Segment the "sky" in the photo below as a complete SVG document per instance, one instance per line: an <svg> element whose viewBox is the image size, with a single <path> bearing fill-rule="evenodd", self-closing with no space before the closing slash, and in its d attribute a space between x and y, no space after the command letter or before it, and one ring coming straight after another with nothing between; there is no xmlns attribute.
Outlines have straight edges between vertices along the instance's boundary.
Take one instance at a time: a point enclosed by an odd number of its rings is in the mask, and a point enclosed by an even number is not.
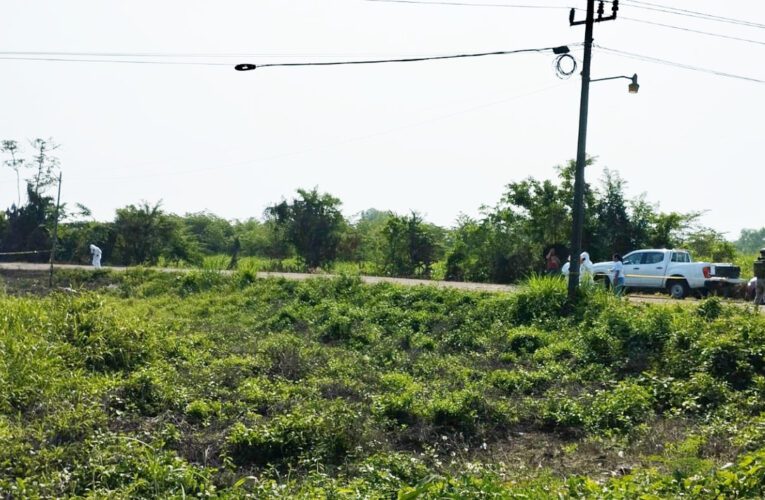
<svg viewBox="0 0 765 500"><path fill-rule="evenodd" d="M31 157L27 138L53 137L63 171L62 202L87 205L97 220L112 220L116 208L146 200L178 214L207 210L228 219L260 217L268 205L293 196L296 189L316 187L341 199L346 216L374 207L404 213L416 209L432 222L451 227L459 215L479 216L481 206L497 204L507 184L528 177L555 178L555 167L576 156L580 83L578 74L564 81L556 75L552 52L400 64L258 69L246 73L233 70L234 64L350 60L524 49L569 45L581 61L584 26L569 27L567 8L522 8L518 6L585 8L586 0L459 0L470 5L421 4L359 0L133 0L126 2L95 0L6 0L0 22L0 139L18 139ZM754 79L759 83L632 58L596 47L593 54L592 78L639 74L640 92L628 95L627 80L598 81L591 85L587 152L598 160L587 172L587 182L597 183L606 167L625 178L629 197L644 195L665 211L705 211L702 222L736 240L741 229L765 226L759 207L764 185L762 143L765 132L765 28L666 13L658 5L765 24L765 1L645 0L655 6L623 0L617 20L595 25L595 45ZM0 207L16 202L16 181L12 170L0 169ZM690 32L694 30L750 40L743 41ZM19 57L99 61L12 60ZM635 19L683 28L675 29L639 22Z"/></svg>

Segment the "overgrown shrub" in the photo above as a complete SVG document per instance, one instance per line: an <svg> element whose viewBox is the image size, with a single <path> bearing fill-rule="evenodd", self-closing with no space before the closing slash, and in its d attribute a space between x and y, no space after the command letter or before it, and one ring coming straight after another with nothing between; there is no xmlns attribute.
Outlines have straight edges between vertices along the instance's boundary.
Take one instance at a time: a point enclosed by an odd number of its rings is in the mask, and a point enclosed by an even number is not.
<svg viewBox="0 0 765 500"><path fill-rule="evenodd" d="M227 438L227 448L233 459L239 464L266 464L295 463L300 457L312 457L331 463L339 462L359 443L364 432L364 424L359 410L343 403L332 402L322 405L308 404L295 408L292 412L278 415L269 420L257 423L252 427L248 427L241 423L234 424Z"/></svg>

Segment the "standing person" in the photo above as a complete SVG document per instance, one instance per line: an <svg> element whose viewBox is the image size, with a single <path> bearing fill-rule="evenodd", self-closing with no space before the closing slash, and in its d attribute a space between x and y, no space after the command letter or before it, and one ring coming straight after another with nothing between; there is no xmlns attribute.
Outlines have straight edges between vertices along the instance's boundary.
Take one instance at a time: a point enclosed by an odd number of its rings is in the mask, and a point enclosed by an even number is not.
<svg viewBox="0 0 765 500"><path fill-rule="evenodd" d="M759 306L765 304L765 279L761 278L757 278L756 283L756 295L754 301L755 305Z"/></svg>
<svg viewBox="0 0 765 500"><path fill-rule="evenodd" d="M557 256L554 247L550 249L545 258L546 260L546 273L549 275L556 275L560 273L560 260Z"/></svg>
<svg viewBox="0 0 765 500"><path fill-rule="evenodd" d="M92 256L92 264L95 269L101 269L101 262L102 250L97 246L93 244L90 244L90 252Z"/></svg>
<svg viewBox="0 0 765 500"><path fill-rule="evenodd" d="M579 280L580 284L584 282L593 282L593 264L588 253L583 251L580 255L580 259ZM564 276L568 276L570 268L570 256L569 261L564 264L561 271Z"/></svg>
<svg viewBox="0 0 765 500"><path fill-rule="evenodd" d="M564 263L561 269L561 273L565 276L567 277L569 275L570 261L571 260L570 255L567 259L566 263Z"/></svg>
<svg viewBox="0 0 765 500"><path fill-rule="evenodd" d="M625 282L623 270L624 269L623 264L622 258L620 254L613 254L613 260L614 264L610 271L612 274L612 281L614 288L615 293L617 296L621 296L623 292L624 288L624 282Z"/></svg>
<svg viewBox="0 0 765 500"><path fill-rule="evenodd" d="M580 254L580 283L584 282L589 283L593 282L593 264L591 260L588 252L585 251Z"/></svg>
<svg viewBox="0 0 765 500"><path fill-rule="evenodd" d="M241 248L240 238L236 236L233 243L232 249L232 253L230 261L227 267L227 270L236 270L238 263L238 254Z"/></svg>

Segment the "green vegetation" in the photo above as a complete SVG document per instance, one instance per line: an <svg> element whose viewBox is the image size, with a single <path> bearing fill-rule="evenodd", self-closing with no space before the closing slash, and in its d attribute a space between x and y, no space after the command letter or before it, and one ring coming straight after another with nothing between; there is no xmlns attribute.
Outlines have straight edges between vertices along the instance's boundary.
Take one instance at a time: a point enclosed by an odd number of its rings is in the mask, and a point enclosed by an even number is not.
<svg viewBox="0 0 765 500"><path fill-rule="evenodd" d="M371 209L346 219L341 212L342 200L316 189L298 189L295 198L270 205L264 212L243 220L230 221L207 212L178 215L165 212L160 202L133 204L117 209L113 221L95 222L86 206L62 207L56 261L85 264L90 260L89 244L96 243L103 251L104 265L222 268L252 270L350 273L514 284L544 270L544 257L551 246L565 262L570 231L574 162L558 167L558 180L539 180L531 178L509 183L497 204L483 207L479 218L459 217L453 228L443 228L427 222L416 211L406 215ZM749 275L754 254L763 244L763 230L744 230L735 245L718 232L699 224L701 212L666 213L642 198L628 200L625 194L625 183L616 172L607 170L598 184L586 186L583 245L595 261L609 260L615 251L622 254L638 248L685 247L699 260L741 263L744 276ZM48 261L55 215L54 184L58 161L52 153L57 146L50 140L33 140L34 155L25 161L22 148L15 141L5 140L0 145L4 165L16 173L18 202L0 214L0 253L34 251L39 253L1 257L12 260ZM28 171L26 203L21 202L21 172Z"/></svg>
<svg viewBox="0 0 765 500"><path fill-rule="evenodd" d="M57 282L81 289L98 285L99 292L57 293L44 297L0 296L0 490L14 498L62 497L109 498L325 498L750 498L765 495L765 317L711 298L694 306L632 304L596 289L585 289L576 307L567 305L565 283L556 279L531 279L518 294L483 294L427 287L365 286L353 277L304 281L256 280L250 270L224 276L206 269L179 275L136 269L121 274L73 272L56 275Z"/></svg>

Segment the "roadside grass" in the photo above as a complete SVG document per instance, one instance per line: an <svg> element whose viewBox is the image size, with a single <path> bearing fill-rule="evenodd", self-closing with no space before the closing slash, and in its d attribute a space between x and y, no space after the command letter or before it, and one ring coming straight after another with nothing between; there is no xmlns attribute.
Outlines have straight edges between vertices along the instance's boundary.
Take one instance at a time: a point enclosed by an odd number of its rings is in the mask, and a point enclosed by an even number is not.
<svg viewBox="0 0 765 500"><path fill-rule="evenodd" d="M0 296L0 489L12 497L169 498L175 497L428 498L635 498L640 497L747 498L765 494L765 317L712 298L692 306L633 304L595 288L584 290L576 308L567 307L564 280L533 277L520 292L510 295L384 284L368 286L354 276L297 282L278 279L254 280L254 269L242 268L226 277L211 267L176 275L143 269L104 274L69 272L56 276L74 290L42 296Z"/></svg>

